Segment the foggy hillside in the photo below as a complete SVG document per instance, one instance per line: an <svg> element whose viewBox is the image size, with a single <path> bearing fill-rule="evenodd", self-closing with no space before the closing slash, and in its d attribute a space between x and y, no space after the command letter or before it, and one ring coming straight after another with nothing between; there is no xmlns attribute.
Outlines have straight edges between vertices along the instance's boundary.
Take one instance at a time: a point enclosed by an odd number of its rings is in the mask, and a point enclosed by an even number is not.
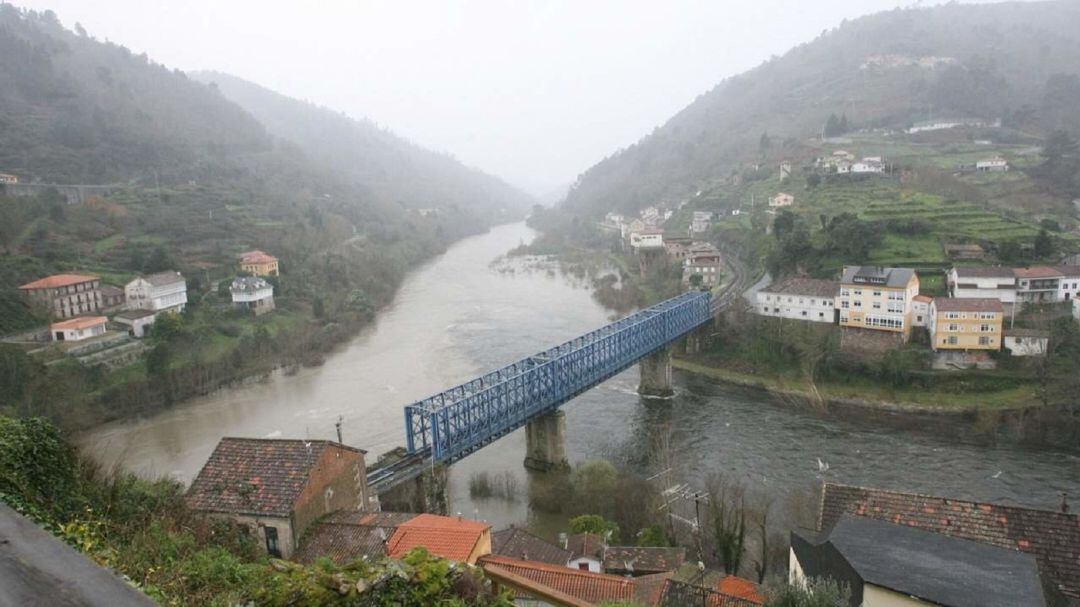
<svg viewBox="0 0 1080 607"><path fill-rule="evenodd" d="M497 212L504 209L519 216L532 201L528 196L497 178L463 165L452 157L422 148L367 120L356 120L331 110L285 96L234 76L216 72L195 72L191 77L217 88L223 95L252 113L273 134L298 144L309 157L330 168L382 198L412 208L447 208L455 205L482 212Z"/></svg>
<svg viewBox="0 0 1080 607"><path fill-rule="evenodd" d="M772 145L779 146L788 138L804 139L820 131L830 114L845 114L854 127L903 127L931 117L973 117L1005 121L1009 126L1040 136L1055 128L1080 127L1080 81L1076 76L1080 66L1080 5L1070 1L967 6L954 4L928 9L899 9L851 21L748 72L721 82L636 144L618 152L584 172L567 197L568 208L595 214L611 209L633 210L665 199L683 197L705 181L728 175L741 162L757 159L763 133Z"/></svg>

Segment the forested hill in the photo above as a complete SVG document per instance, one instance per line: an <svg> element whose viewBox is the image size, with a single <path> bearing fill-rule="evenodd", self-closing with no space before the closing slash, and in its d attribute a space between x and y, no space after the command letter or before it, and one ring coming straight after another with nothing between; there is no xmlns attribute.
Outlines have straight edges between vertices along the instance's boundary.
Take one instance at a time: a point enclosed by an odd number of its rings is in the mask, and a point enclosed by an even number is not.
<svg viewBox="0 0 1080 607"><path fill-rule="evenodd" d="M200 163L211 162L239 153L268 152L272 141L262 126L245 111L187 78L183 73L171 71L116 44L98 42L90 37L65 30L52 12L24 14L10 4L0 4L0 171L17 173L24 179L72 183L104 183L145 179L155 171L176 178L194 177Z"/></svg>
<svg viewBox="0 0 1080 607"><path fill-rule="evenodd" d="M848 22L744 74L724 80L636 144L618 152L583 173L567 197L567 208L594 215L612 209L632 210L667 199L680 199L709 181L729 175L740 163L771 159L777 149L819 133L831 114L846 116L851 126L901 128L929 118L971 117L997 120L1024 133L1042 136L1058 127L1080 132L1080 2L1065 1L971 5L954 4L926 9L897 9Z"/></svg>
<svg viewBox="0 0 1080 607"><path fill-rule="evenodd" d="M195 72L191 77L206 83L250 112L275 135L298 144L308 156L346 176L375 195L410 208L447 208L458 206L494 214L506 212L520 215L533 201L525 194L495 177L465 166L452 157L422 148L365 119L357 120L335 111L285 96L234 76L216 72Z"/></svg>

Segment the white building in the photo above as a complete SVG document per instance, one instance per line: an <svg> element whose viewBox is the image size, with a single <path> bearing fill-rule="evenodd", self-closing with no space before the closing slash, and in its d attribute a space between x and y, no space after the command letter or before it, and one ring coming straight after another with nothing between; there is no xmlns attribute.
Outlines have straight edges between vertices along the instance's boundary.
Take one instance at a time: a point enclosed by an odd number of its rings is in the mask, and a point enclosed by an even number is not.
<svg viewBox="0 0 1080 607"><path fill-rule="evenodd" d="M107 318L102 316L94 316L90 317L78 317L50 324L50 335L54 341L80 341L105 334Z"/></svg>
<svg viewBox="0 0 1080 607"><path fill-rule="evenodd" d="M774 208L790 206L794 204L794 198L791 194L780 192L775 196L770 198L768 202L769 206Z"/></svg>
<svg viewBox="0 0 1080 607"><path fill-rule="evenodd" d="M135 279L125 285L125 293L126 305L129 310L141 310L183 312L187 302L186 291L186 282L180 272L166 271Z"/></svg>
<svg viewBox="0 0 1080 607"><path fill-rule="evenodd" d="M606 540L600 535L587 533L570 535L563 544L563 548L571 553L570 559L567 563L567 567L577 570L598 573L603 572L603 554L606 547Z"/></svg>
<svg viewBox="0 0 1080 607"><path fill-rule="evenodd" d="M756 311L759 315L826 323L836 323L836 310L835 299L839 290L839 282L798 277L793 277L776 284L767 286L756 293Z"/></svg>
<svg viewBox="0 0 1080 607"><path fill-rule="evenodd" d="M1080 267L1074 266L1033 266L1024 268L1015 268L1013 271L1016 278L1016 301L1026 303L1048 303L1066 301L1073 299L1080 293Z"/></svg>
<svg viewBox="0 0 1080 607"><path fill-rule="evenodd" d="M1030 329L1005 329L1003 345L1013 356L1035 356L1047 354L1049 339L1049 332ZM1076 307L1074 299L1074 311Z"/></svg>
<svg viewBox="0 0 1080 607"><path fill-rule="evenodd" d="M694 233L702 233L708 231L711 227L713 216L713 212L701 211L694 211L693 214L691 224L691 231Z"/></svg>
<svg viewBox="0 0 1080 607"><path fill-rule="evenodd" d="M147 336L151 328L157 317L157 312L150 310L129 310L117 314L112 318L117 323L122 324L128 327L128 332L132 337L143 338Z"/></svg>
<svg viewBox="0 0 1080 607"><path fill-rule="evenodd" d="M1016 277L1012 268L996 266L972 266L970 267L954 267L947 273L947 287L950 296L956 298L990 298L997 299L1003 303L1010 304L1015 302L1017 292Z"/></svg>
<svg viewBox="0 0 1080 607"><path fill-rule="evenodd" d="M663 231L655 228L646 228L638 232L630 232L630 245L635 251L663 249L664 245L663 236Z"/></svg>
<svg viewBox="0 0 1080 607"><path fill-rule="evenodd" d="M976 162L976 170L980 172L1005 172L1009 170L1009 166L1007 161L999 156L994 158L980 160Z"/></svg>
<svg viewBox="0 0 1080 607"><path fill-rule="evenodd" d="M253 312L258 315L274 310L273 286L261 277L236 277L230 287L232 302L239 307Z"/></svg>
<svg viewBox="0 0 1080 607"><path fill-rule="evenodd" d="M873 157L865 157L860 161L853 163L850 168L850 172L858 174L875 173L884 173L884 165L883 158L879 156Z"/></svg>

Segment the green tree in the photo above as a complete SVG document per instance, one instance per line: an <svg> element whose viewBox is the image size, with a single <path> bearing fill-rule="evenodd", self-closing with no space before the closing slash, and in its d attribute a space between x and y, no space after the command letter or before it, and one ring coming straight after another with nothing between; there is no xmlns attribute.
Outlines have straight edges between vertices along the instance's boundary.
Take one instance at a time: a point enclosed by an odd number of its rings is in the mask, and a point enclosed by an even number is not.
<svg viewBox="0 0 1080 607"><path fill-rule="evenodd" d="M599 515L590 514L574 517L569 522L569 526L571 533L578 534L587 533L599 535L607 538L610 543L617 543L620 539L620 531L619 527L616 523L607 520Z"/></svg>
<svg viewBox="0 0 1080 607"><path fill-rule="evenodd" d="M645 547L666 547L672 545L663 526L659 524L652 524L639 531L637 538L637 545Z"/></svg>
<svg viewBox="0 0 1080 607"><path fill-rule="evenodd" d="M850 602L850 593L846 586L842 586L833 581L817 579L807 580L806 585L790 584L786 580L768 584L764 587L765 601L765 607L847 607Z"/></svg>
<svg viewBox="0 0 1080 607"><path fill-rule="evenodd" d="M185 334L185 322L182 315L171 312L166 312L158 315L154 322L151 334L154 340L158 342L171 342L176 340Z"/></svg>
<svg viewBox="0 0 1080 607"><path fill-rule="evenodd" d="M1056 247L1054 241L1045 228L1039 231L1034 241L1034 253L1037 258L1044 259L1053 255Z"/></svg>

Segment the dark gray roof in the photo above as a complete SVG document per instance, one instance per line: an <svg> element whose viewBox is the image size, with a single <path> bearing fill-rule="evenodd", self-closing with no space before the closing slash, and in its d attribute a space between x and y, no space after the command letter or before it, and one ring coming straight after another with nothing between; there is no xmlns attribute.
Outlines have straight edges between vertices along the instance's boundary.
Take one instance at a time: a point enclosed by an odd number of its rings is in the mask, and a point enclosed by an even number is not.
<svg viewBox="0 0 1080 607"><path fill-rule="evenodd" d="M935 603L957 607L1008 607L1020 605L1036 607L1046 605L1035 557L1021 552L972 541L955 538L907 526L866 518L843 515L834 526L807 540L813 546L831 545L864 582L889 589ZM814 570L812 554L800 554L797 548L796 553L804 567Z"/></svg>
<svg viewBox="0 0 1080 607"><path fill-rule="evenodd" d="M111 607L154 607L155 603L146 596L109 571L100 567L4 504L0 502L0 605L46 605L58 607L81 607L91 605L107 605Z"/></svg>
<svg viewBox="0 0 1080 607"><path fill-rule="evenodd" d="M557 565L564 566L571 560L571 552L538 537L521 528L511 527L492 533L492 553L499 555Z"/></svg>
<svg viewBox="0 0 1080 607"><path fill-rule="evenodd" d="M1001 278L1014 279L1014 272L1011 267L995 266L957 266L953 268L958 278Z"/></svg>
<svg viewBox="0 0 1080 607"><path fill-rule="evenodd" d="M861 284L900 288L906 287L909 281L915 272L910 268L897 268L877 266L845 266L842 279L842 284Z"/></svg>
<svg viewBox="0 0 1080 607"><path fill-rule="evenodd" d="M141 309L136 310L128 310L117 313L114 317L115 320L128 320L132 321L147 317L156 315L157 311Z"/></svg>
<svg viewBox="0 0 1080 607"><path fill-rule="evenodd" d="M761 292L816 297L823 297L834 298L839 292L839 283L835 281L815 279L802 277L791 277L778 283L774 283L760 290Z"/></svg>
<svg viewBox="0 0 1080 607"><path fill-rule="evenodd" d="M173 271L166 271L153 274L143 277L146 281L155 286L164 286L180 282L184 282L184 278L179 272Z"/></svg>

